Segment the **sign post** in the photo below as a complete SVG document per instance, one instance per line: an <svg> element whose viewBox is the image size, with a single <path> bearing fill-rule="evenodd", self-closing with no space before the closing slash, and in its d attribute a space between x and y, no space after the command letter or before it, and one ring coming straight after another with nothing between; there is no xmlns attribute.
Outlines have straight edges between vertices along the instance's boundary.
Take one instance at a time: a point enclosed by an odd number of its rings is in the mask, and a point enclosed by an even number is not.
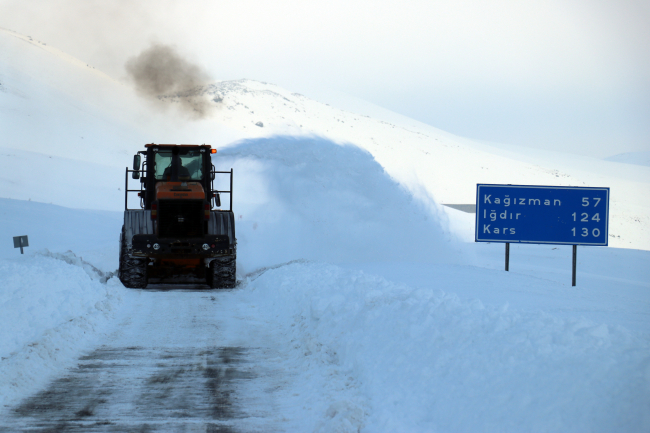
<svg viewBox="0 0 650 433"><path fill-rule="evenodd" d="M547 186L477 184L475 242L502 242L506 244L506 271L509 271L509 243L527 243L573 245L573 254L572 285L575 286L577 245L608 246L609 188Z"/></svg>
<svg viewBox="0 0 650 433"><path fill-rule="evenodd" d="M28 241L28 236L15 236L17 237L13 237L14 244L14 248L20 248L21 254L24 254L23 248L29 246Z"/></svg>
<svg viewBox="0 0 650 433"><path fill-rule="evenodd" d="M577 253L577 245L573 245L573 252L572 271L572 286L576 286L576 273Z"/></svg>

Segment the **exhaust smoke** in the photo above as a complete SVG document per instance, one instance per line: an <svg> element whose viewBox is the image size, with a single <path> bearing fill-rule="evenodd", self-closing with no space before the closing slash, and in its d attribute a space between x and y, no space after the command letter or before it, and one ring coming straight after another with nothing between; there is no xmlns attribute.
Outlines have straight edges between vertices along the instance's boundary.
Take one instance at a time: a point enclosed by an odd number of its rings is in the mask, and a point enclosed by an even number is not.
<svg viewBox="0 0 650 433"><path fill-rule="evenodd" d="M187 61L171 46L159 44L155 44L136 56L128 59L125 65L125 69L134 83L139 94L153 102L171 102L187 115L196 119L205 117L215 105L204 94L204 86L208 84L210 80L209 74L198 66Z"/></svg>

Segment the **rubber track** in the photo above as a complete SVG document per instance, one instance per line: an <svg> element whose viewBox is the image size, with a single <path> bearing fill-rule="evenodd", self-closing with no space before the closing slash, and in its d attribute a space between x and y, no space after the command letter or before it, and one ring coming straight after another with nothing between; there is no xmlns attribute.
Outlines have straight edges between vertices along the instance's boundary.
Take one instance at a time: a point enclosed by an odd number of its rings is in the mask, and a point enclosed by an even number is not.
<svg viewBox="0 0 650 433"><path fill-rule="evenodd" d="M208 284L213 288L234 288L236 284L236 255L219 257L211 261L210 264L208 276Z"/></svg>
<svg viewBox="0 0 650 433"><path fill-rule="evenodd" d="M134 258L129 256L126 247L124 240L124 226L123 229L120 242L119 277L119 278L123 285L128 288L145 288L148 282L147 277L146 259Z"/></svg>

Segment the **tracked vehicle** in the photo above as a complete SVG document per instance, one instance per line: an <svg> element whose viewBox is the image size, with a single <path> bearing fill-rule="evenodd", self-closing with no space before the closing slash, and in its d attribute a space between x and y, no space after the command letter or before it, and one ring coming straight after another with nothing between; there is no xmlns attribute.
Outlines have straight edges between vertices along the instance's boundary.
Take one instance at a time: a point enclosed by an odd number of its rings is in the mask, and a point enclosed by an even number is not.
<svg viewBox="0 0 650 433"><path fill-rule="evenodd" d="M144 288L149 283L206 283L213 288L233 288L236 283L236 251L235 222L232 207L232 190L233 172L216 171L210 159L217 151L209 145L175 145L150 143L134 156L133 169L126 168L125 183L125 202L124 223L120 237L120 250L118 275L122 283L128 288ZM219 176L222 184L226 183L229 174L229 190L218 190L214 188L215 177ZM140 179L140 189L129 189L129 172L132 179ZM134 198L136 192L140 207L129 210L129 197ZM229 209L221 209L221 193L229 196Z"/></svg>

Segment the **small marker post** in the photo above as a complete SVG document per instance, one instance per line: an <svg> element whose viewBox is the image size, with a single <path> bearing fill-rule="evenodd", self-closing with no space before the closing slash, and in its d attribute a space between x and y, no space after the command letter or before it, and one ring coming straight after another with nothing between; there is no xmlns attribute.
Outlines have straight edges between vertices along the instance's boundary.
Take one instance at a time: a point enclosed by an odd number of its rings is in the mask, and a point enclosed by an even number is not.
<svg viewBox="0 0 650 433"><path fill-rule="evenodd" d="M13 237L14 244L14 248L20 248L21 254L25 254L23 248L29 246L28 240L28 236L24 235L26 236L19 236Z"/></svg>
<svg viewBox="0 0 650 433"><path fill-rule="evenodd" d="M510 243L505 243L505 271L509 271L509 259L510 247Z"/></svg>

